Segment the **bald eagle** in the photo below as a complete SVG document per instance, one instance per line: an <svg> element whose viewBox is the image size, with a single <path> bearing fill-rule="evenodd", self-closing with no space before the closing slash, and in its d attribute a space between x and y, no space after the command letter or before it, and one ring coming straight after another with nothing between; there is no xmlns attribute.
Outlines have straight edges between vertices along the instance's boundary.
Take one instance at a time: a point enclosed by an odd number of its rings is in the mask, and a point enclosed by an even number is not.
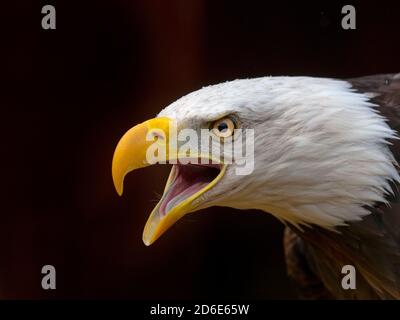
<svg viewBox="0 0 400 320"><path fill-rule="evenodd" d="M397 134L400 127L400 74L387 74L345 80L310 77L265 77L232 81L206 87L182 97L165 108L155 118L136 125L121 138L115 150L112 166L113 179L117 192L122 194L124 176L132 170L150 165L147 152L153 140L169 145L167 153L158 156L173 164L162 198L151 213L143 232L143 241L148 246L180 218L189 213L212 206L223 206L241 209L257 209L270 213L285 224L284 246L288 273L298 284L300 296L304 298L377 299L400 299L400 219L399 170L397 162L400 158L400 145ZM226 164L223 160L197 163L172 162L173 155L170 134L173 122L178 132L188 127L195 132L206 129L215 136L208 150L223 146L229 136L233 142L238 129L254 129L254 154L252 173L240 175L234 170L240 165L232 161ZM345 264L355 267L358 285L355 290L345 290L342 286L342 268ZM199 152L195 158L212 158Z"/></svg>

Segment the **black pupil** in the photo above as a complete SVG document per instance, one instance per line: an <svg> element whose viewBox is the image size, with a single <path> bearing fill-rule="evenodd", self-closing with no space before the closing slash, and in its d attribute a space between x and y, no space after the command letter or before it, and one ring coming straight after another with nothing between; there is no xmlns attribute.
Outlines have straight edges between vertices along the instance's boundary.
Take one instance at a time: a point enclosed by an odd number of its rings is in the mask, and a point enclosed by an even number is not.
<svg viewBox="0 0 400 320"><path fill-rule="evenodd" d="M218 131L223 132L224 132L228 129L228 125L224 122L221 123L217 125L219 126L217 127Z"/></svg>

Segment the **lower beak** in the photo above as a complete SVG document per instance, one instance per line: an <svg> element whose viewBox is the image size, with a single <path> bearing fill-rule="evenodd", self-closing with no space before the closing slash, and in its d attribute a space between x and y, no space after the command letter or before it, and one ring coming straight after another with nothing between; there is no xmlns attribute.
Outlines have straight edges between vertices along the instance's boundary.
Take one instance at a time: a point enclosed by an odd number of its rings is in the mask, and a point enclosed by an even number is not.
<svg viewBox="0 0 400 320"><path fill-rule="evenodd" d="M112 174L114 185L118 194L122 196L124 176L131 171L154 164L149 158L148 149L156 143L167 151L157 155L158 161L164 163L170 160L176 160L178 156L176 150L170 150L170 146L169 142L172 138L172 132L176 132L175 122L168 118L155 118L137 125L126 132L119 142L115 150L112 163ZM222 166L219 175L205 187L181 202L165 214L160 214L159 209L162 200L157 205L152 212L149 217L143 232L143 240L146 245L150 245L156 240L171 226L182 217L188 213L194 211L196 206L192 204L195 199L215 185L223 175L225 171L225 166ZM177 173L174 166L171 172L166 185L162 199L163 199L167 192Z"/></svg>

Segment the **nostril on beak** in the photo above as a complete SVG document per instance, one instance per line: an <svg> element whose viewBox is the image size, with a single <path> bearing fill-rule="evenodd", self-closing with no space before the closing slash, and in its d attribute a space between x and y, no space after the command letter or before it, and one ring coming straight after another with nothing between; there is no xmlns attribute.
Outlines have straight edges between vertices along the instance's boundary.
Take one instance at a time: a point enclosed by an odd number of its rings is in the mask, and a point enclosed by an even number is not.
<svg viewBox="0 0 400 320"><path fill-rule="evenodd" d="M165 140L165 133L161 130L157 129L153 129L150 133L150 138L151 136L152 140L155 140L156 137L158 142L160 140Z"/></svg>

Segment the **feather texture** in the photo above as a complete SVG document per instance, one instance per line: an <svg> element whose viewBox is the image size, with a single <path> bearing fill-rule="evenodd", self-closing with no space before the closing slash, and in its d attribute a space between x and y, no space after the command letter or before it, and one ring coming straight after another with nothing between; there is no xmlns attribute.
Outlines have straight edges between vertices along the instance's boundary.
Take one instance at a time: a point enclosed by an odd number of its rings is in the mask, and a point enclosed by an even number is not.
<svg viewBox="0 0 400 320"><path fill-rule="evenodd" d="M299 283L303 292L309 292L318 282L320 291L311 298L321 298L328 291L333 297L345 299L349 298L356 299L400 299L400 196L398 186L392 183L393 194L387 195L385 203L379 202L366 208L371 213L358 222L352 222L346 227L339 227L339 233L331 232L318 227L308 228L302 232L287 228L285 236L286 257L288 264L289 274ZM373 102L379 106L377 110L386 118L390 127L396 130L400 129L400 74L386 75L371 76L348 80L357 91L371 94ZM357 273L357 290L344 290L341 286L341 279L343 275L339 272L343 266L349 264L355 266ZM395 159L400 161L400 144L398 140L393 140L390 149ZM308 283L298 278L298 274L302 274L304 270L308 270L310 282ZM288 245L288 239L294 239L301 244L296 247ZM303 259L302 263L293 262L294 258L299 256Z"/></svg>

